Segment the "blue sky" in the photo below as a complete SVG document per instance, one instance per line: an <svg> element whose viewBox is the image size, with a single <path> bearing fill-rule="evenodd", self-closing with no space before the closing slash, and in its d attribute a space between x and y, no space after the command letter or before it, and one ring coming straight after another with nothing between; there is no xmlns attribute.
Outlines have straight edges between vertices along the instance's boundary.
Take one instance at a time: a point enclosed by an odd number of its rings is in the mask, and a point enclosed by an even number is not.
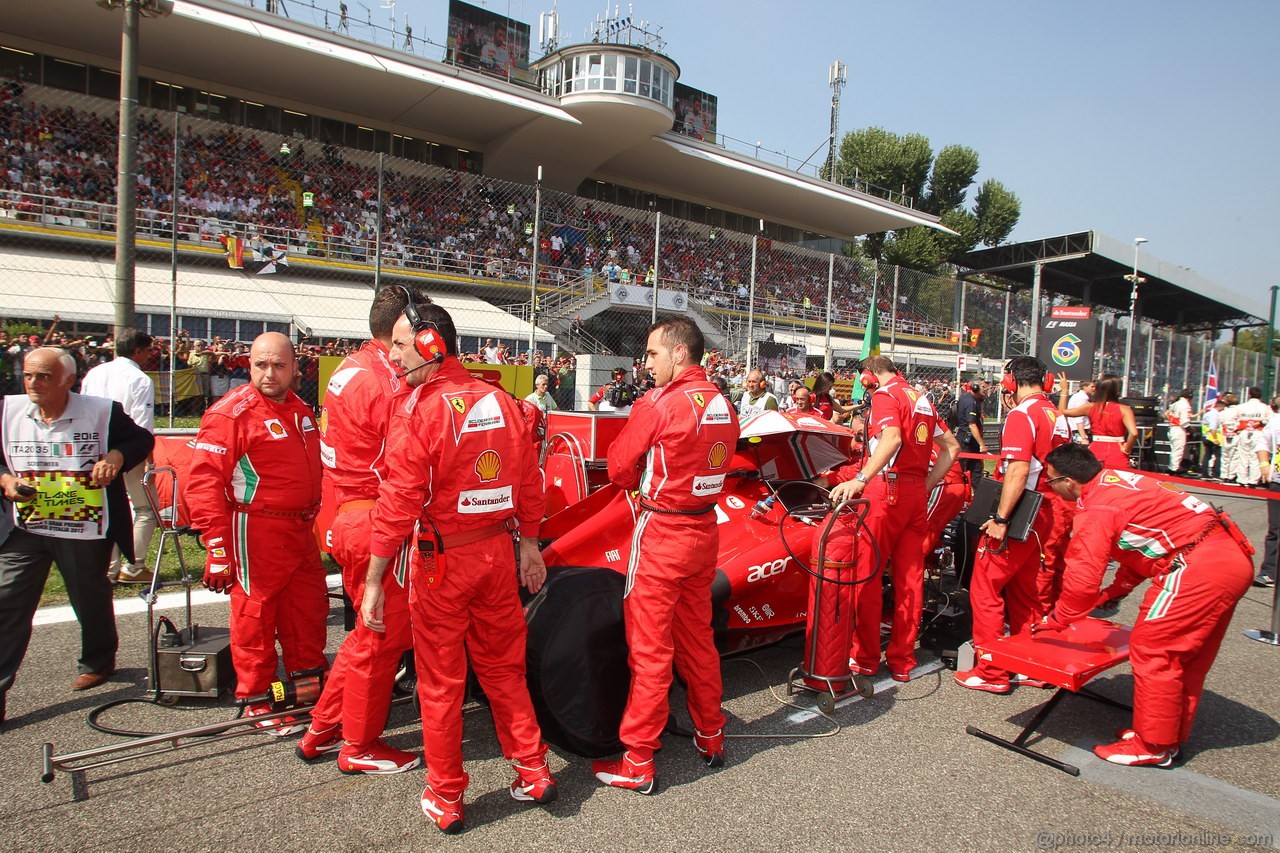
<svg viewBox="0 0 1280 853"><path fill-rule="evenodd" d="M1146 251L1267 306L1270 286L1280 283L1271 221L1280 187L1280 109L1280 2L1231 0L1210 3L1179 0L1078 0L1072 3L1026 0L834 2L830 0L635 0L632 15L661 26L668 53L682 68L680 81L718 96L720 132L803 159L825 139L829 122L828 66L838 58L850 67L841 108L841 132L869 126L928 136L936 151L947 144L966 144L981 155L980 179L997 178L1021 198L1023 218L1011 239L1027 240L1092 229L1125 241L1147 236ZM399 0L394 11L401 23L407 14L415 33L442 44L449 0ZM590 21L607 9L603 1L559 0L562 41L583 41ZM538 14L551 8L550 0L487 0L486 8L531 24L536 42ZM376 23L390 13L370 0Z"/></svg>

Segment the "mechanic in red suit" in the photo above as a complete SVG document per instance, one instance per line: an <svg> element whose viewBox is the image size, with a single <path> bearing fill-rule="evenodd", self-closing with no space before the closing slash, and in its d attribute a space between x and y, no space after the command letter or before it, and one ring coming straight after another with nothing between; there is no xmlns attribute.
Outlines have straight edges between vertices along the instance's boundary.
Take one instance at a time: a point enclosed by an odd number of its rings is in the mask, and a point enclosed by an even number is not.
<svg viewBox="0 0 1280 853"><path fill-rule="evenodd" d="M942 536L947 525L966 509L972 498L972 489L968 474L957 458L946 472L940 484L929 495L927 503L927 532L923 544L923 552L927 558L939 548ZM937 459L936 447L931 458L931 464L936 464ZM949 428L943 421L943 428L949 432Z"/></svg>
<svg viewBox="0 0 1280 853"><path fill-rule="evenodd" d="M449 314L437 304L410 305L394 326L390 358L414 389L393 411L387 439L387 472L371 517L370 555L360 616L372 632L391 631L388 589L397 582L388 572L406 537L412 536L409 601L428 778L421 800L422 811L446 834L464 829L463 795L469 780L462 764L463 711L468 658L490 703L499 742L518 775L509 792L518 801L546 803L558 794L545 760L546 750L525 681L526 627L517 585L517 549L519 581L531 592L539 591L547 575L536 541L544 509L543 483L519 408L510 394L472 375L456 360L456 328Z"/></svg>
<svg viewBox="0 0 1280 853"><path fill-rule="evenodd" d="M331 483L338 509L331 528L331 555L342 568L344 589L359 612L369 560L369 521L381 482L386 476L385 440L393 406L410 388L388 360L393 328L408 301L403 287L385 287L374 297L369 320L372 339L340 363L328 382L320 425L321 456L324 477ZM337 750L339 770L343 773L381 775L407 771L419 765L419 756L390 746L381 740L389 712L395 674L404 652L412 646L408 599L407 560L402 552L383 586L385 631L371 631L357 615L356 625L340 646L309 726L295 750L298 756L309 763Z"/></svg>
<svg viewBox="0 0 1280 853"><path fill-rule="evenodd" d="M256 338L249 353L250 382L225 394L202 418L185 491L192 526L201 531L207 554L203 583L209 590L231 593L231 655L237 678L236 697L247 697L265 693L277 672L276 641L281 644L286 672L329 666L324 653L328 606L325 576L312 526L321 498L320 435L311 409L291 391L298 371L293 347L283 334L267 333ZM266 723L263 728L276 736L297 733L306 727L287 717L282 724ZM246 716L270 713L268 704L248 706Z"/></svg>
<svg viewBox="0 0 1280 853"><path fill-rule="evenodd" d="M857 526L856 537L845 537L856 552L855 579L869 579L852 587L855 615L850 667L855 674L874 675L880 666L880 626L883 598L880 576L888 564L896 597L886 661L893 680L907 682L916 663L915 648L923 601L924 543L927 532L927 503L929 495L951 467L958 451L957 441L938 416L929 399L912 388L888 357L877 355L864 360L861 371L874 377L868 428L870 455L857 476L832 488L830 496L833 503L861 496L872 503L863 524ZM931 457L936 444L938 461L931 465Z"/></svg>
<svg viewBox="0 0 1280 853"><path fill-rule="evenodd" d="M1025 631L1038 616L1037 580L1045 565L1044 544L1055 527L1055 511L1062 503L1053 499L1053 490L1044 474L1044 460L1050 450L1071 440L1066 420L1050 400L1044 386L1047 374L1044 364L1032 356L1014 357L1008 364L1000 388L1012 405L1002 432L1000 453L1002 488L996 514L980 526L984 536L976 557L970 588L974 646L979 650L1003 635L1006 622L1012 635ZM964 688L1002 694L1011 691L1011 673L980 660L972 669L955 673L954 680ZM1008 522L1026 488L1038 491L1044 496L1031 533L1023 543L1008 537ZM1046 686L1041 682L1019 676L1016 681L1033 686Z"/></svg>
<svg viewBox="0 0 1280 853"><path fill-rule="evenodd" d="M1152 578L1130 637L1130 661L1134 678L1133 728L1119 730L1117 742L1094 747L1094 753L1111 764L1171 766L1190 734L1204 683L1239 600L1252 584L1252 547L1232 521L1206 503L1165 482L1132 471L1106 469L1087 448L1068 444L1048 454L1047 480L1064 499L1078 502L1062 592L1055 608L1033 631L1058 631L1087 616L1095 606L1123 597L1144 578ZM1111 587L1098 591L1110 559L1122 564Z"/></svg>
<svg viewBox="0 0 1280 853"><path fill-rule="evenodd" d="M646 364L657 386L634 404L627 424L609 449L609 480L626 490L639 490L640 513L633 535L623 605L632 681L618 736L627 749L619 759L594 762L593 773L605 784L651 794L658 790L653 757L667 722L673 663L687 686L689 710L695 730L694 746L708 766L719 767L725 762L720 661L713 642L711 588L715 572L719 537L714 510L739 436L738 419L730 403L707 378L701 365L705 338L693 320L682 316L662 319L649 329Z"/></svg>

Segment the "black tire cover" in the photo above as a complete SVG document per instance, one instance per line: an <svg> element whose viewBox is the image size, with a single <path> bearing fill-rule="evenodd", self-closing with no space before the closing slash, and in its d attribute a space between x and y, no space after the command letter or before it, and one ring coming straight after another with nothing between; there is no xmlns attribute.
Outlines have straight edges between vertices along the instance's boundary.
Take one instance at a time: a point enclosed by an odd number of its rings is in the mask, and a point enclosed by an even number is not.
<svg viewBox="0 0 1280 853"><path fill-rule="evenodd" d="M550 568L548 582L527 607L527 682L544 739L560 748L585 757L602 757L622 750L618 732L630 685L622 604L625 576L611 570L589 567Z"/></svg>

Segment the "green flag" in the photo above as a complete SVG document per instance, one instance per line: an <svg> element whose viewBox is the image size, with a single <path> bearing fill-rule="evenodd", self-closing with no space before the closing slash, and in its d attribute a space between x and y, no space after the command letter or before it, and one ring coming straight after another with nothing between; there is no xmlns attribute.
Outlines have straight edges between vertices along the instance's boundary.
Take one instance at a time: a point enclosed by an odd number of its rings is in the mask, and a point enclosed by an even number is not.
<svg viewBox="0 0 1280 853"><path fill-rule="evenodd" d="M880 355L880 342L878 316L878 310L873 299L870 305L868 320L864 334L860 359L864 360L874 355ZM852 399L856 401L861 400L865 393L861 383L855 381L852 391Z"/></svg>

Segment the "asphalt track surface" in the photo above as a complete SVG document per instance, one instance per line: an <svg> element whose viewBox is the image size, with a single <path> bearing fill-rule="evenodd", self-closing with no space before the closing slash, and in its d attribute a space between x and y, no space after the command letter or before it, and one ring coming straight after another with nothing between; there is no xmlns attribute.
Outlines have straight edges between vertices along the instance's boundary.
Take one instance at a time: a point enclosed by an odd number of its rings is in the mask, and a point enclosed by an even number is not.
<svg viewBox="0 0 1280 853"><path fill-rule="evenodd" d="M120 741L86 726L86 712L107 701L145 695L146 614L121 615L120 671L105 685L82 694L69 691L79 634L76 622L39 625L9 702L8 720L0 734L0 850L150 851L541 850L585 851L964 850L1076 850L1157 848L1280 849L1280 649L1244 638L1244 629L1268 627L1272 591L1254 588L1240 604L1208 683L1195 731L1177 769L1121 768L1096 760L1088 750L1129 721L1126 712L1070 696L1045 723L1034 747L1082 768L1078 779L965 734L966 723L1012 738L1050 692L1023 687L1004 697L968 691L953 684L946 670L930 672L903 686L883 679L873 699L841 703L832 722L814 713L811 696L793 697L800 709L779 704L788 672L802 658L799 639L723 663L731 735L727 767L704 769L688 740L668 734L658 760L661 791L651 798L598 785L585 759L559 752L549 756L560 786L560 800L546 808L517 803L506 792L511 776L498 747L487 709L467 706L464 749L471 777L465 834L444 838L419 812L422 770L391 777L343 777L330 759L308 767L293 757L293 740L254 734L87 772L81 782L62 772L48 785L39 780L42 743L63 754ZM170 730L231 718L228 704L184 712L137 705L114 709L104 720L118 726ZM1259 547L1266 528L1265 505L1216 495ZM388 740L400 748L420 749L420 734L411 704L393 707ZM1124 665L1093 679L1093 690L1129 702L1133 680ZM226 625L226 604L199 605L197 622ZM1132 622L1140 595L1131 595L1117 619ZM342 637L340 612L330 618L331 651Z"/></svg>

